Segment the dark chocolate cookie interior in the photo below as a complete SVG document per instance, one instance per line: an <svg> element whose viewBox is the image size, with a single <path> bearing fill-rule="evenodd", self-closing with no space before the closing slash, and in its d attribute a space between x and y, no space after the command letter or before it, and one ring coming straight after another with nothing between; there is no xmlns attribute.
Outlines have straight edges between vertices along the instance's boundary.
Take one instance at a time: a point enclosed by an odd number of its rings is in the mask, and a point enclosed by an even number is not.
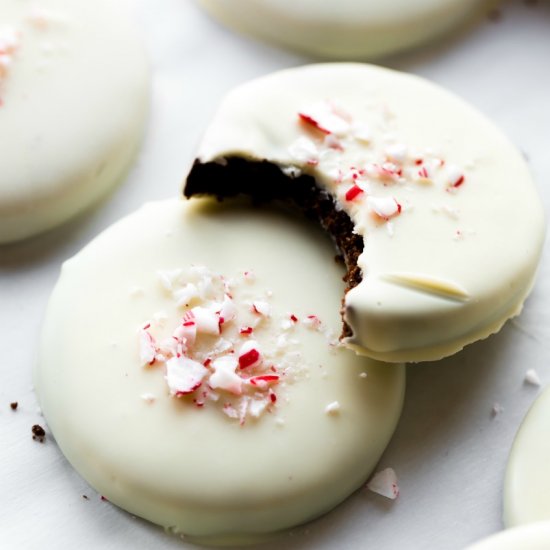
<svg viewBox="0 0 550 550"><path fill-rule="evenodd" d="M289 175L282 171L280 167L267 161L252 161L236 157L230 157L220 162L212 162L202 163L196 160L187 179L184 191L186 197L208 194L222 199L243 194L249 196L256 203L279 201L297 208L309 218L319 223L332 237L339 253L345 262L347 272L344 277L346 284L346 292L360 283L362 279L362 273L356 262L363 249L363 238L354 232L354 224L344 211L337 208L332 197L318 186L312 176L302 174ZM350 336L351 331L345 322L342 337Z"/></svg>

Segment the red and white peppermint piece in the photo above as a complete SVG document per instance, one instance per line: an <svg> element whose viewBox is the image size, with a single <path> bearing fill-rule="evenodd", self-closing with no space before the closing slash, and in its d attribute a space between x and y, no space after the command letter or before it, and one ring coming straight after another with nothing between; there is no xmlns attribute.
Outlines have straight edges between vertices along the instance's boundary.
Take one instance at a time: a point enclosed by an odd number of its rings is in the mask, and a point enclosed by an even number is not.
<svg viewBox="0 0 550 550"><path fill-rule="evenodd" d="M201 364L184 356L170 358L166 363L166 381L169 387L171 395L182 396L192 393L200 387L203 380L209 371Z"/></svg>
<svg viewBox="0 0 550 550"><path fill-rule="evenodd" d="M355 199L364 192L363 189L356 184L353 184L346 192L345 197L346 201L352 201Z"/></svg>
<svg viewBox="0 0 550 550"><path fill-rule="evenodd" d="M211 366L214 371L209 380L209 386L213 389L219 389L227 391L236 395L242 395L242 386L243 380L236 372L238 361L234 356L224 356L214 360L211 364Z"/></svg>
<svg viewBox="0 0 550 550"><path fill-rule="evenodd" d="M295 141L289 148L289 153L293 159L300 163L307 164L313 166L317 165L319 161L319 151L315 143L306 137L302 136Z"/></svg>
<svg viewBox="0 0 550 550"><path fill-rule="evenodd" d="M197 326L195 321L184 321L182 325L179 328L179 334L188 349L194 346L196 340L197 330Z"/></svg>
<svg viewBox="0 0 550 550"><path fill-rule="evenodd" d="M262 399L253 399L249 402L248 411L250 415L254 418L258 418L266 409L271 402L270 397Z"/></svg>
<svg viewBox="0 0 550 550"><path fill-rule="evenodd" d="M423 164L420 168L417 173L416 179L422 182L431 182L433 177L433 172L432 168L427 164Z"/></svg>
<svg viewBox="0 0 550 550"><path fill-rule="evenodd" d="M237 309L233 300L226 294L219 310L219 320L220 324L227 323L233 321L236 317L237 313Z"/></svg>
<svg viewBox="0 0 550 550"><path fill-rule="evenodd" d="M463 173L460 168L454 165L448 165L446 172L446 178L448 187L453 188L457 188L461 186L465 181L465 177Z"/></svg>
<svg viewBox="0 0 550 550"><path fill-rule="evenodd" d="M344 119L344 113L337 109L331 102L321 101L301 109L298 115L302 121L311 126L326 134L334 134L340 136L347 134L350 130L350 125L349 121Z"/></svg>
<svg viewBox="0 0 550 550"><path fill-rule="evenodd" d="M269 317L271 313L271 306L267 302L259 300L257 300L253 302L252 307L252 311L257 314L264 317Z"/></svg>
<svg viewBox="0 0 550 550"><path fill-rule="evenodd" d="M371 491L393 500L399 496L399 490L397 477L395 471L391 468L387 468L375 474L367 484L367 488Z"/></svg>
<svg viewBox="0 0 550 550"><path fill-rule="evenodd" d="M277 375L261 375L255 376L250 378L246 380L251 385L263 390L267 388L271 385L279 383L280 377Z"/></svg>
<svg viewBox="0 0 550 550"><path fill-rule="evenodd" d="M190 310L196 325L197 332L212 335L218 335L220 331L219 328L219 316L216 312L209 308L198 306Z"/></svg>
<svg viewBox="0 0 550 550"><path fill-rule="evenodd" d="M308 328L316 330L319 330L322 324L320 319L315 315L308 315L307 317L303 319L302 324Z"/></svg>
<svg viewBox="0 0 550 550"><path fill-rule="evenodd" d="M247 340L241 347L238 354L238 362L240 370L241 369L258 367L262 361L262 357L259 344L254 340Z"/></svg>
<svg viewBox="0 0 550 550"><path fill-rule="evenodd" d="M151 334L145 329L140 329L139 334L139 347L140 359L143 365L151 364L155 361L155 357L157 353L157 350L155 340Z"/></svg>
<svg viewBox="0 0 550 550"><path fill-rule="evenodd" d="M379 217L386 220L400 214L402 209L401 205L392 197L375 197L369 196L367 199L367 204L371 211Z"/></svg>

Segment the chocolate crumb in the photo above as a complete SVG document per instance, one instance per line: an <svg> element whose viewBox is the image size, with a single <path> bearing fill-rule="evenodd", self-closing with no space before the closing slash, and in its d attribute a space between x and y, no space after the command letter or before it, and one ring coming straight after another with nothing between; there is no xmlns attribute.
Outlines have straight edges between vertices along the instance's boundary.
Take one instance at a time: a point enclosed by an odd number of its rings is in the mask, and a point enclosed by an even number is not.
<svg viewBox="0 0 550 550"><path fill-rule="evenodd" d="M38 441L43 444L46 434L45 430L40 426L41 425L36 424L32 426L32 431L33 437L32 435L33 440Z"/></svg>
<svg viewBox="0 0 550 550"><path fill-rule="evenodd" d="M89 500L89 497L87 495L83 494L82 497L84 500Z"/></svg>
<svg viewBox="0 0 550 550"><path fill-rule="evenodd" d="M11 404L10 402L10 407L13 411L17 410L18 406L18 402L12 402Z"/></svg>

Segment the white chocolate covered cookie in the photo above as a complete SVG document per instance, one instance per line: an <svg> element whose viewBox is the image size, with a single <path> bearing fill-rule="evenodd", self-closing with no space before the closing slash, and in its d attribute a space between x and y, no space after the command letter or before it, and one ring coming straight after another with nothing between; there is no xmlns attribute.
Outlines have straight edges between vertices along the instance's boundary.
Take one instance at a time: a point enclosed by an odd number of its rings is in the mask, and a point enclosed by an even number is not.
<svg viewBox="0 0 550 550"><path fill-rule="evenodd" d="M469 14L480 8L480 0L387 0L383 2L372 0L341 0L334 2L323 0L199 0L200 4L212 15L228 26L245 34L312 55L331 58L362 59L375 57L406 49L443 35L464 21Z"/></svg>
<svg viewBox="0 0 550 550"><path fill-rule="evenodd" d="M537 523L506 530L491 536L486 539L468 547L466 550L548 550L550 547L550 522L539 522Z"/></svg>
<svg viewBox="0 0 550 550"><path fill-rule="evenodd" d="M518 315L534 281L544 237L543 209L524 159L508 140L484 117L454 95L418 77L362 64L323 64L282 71L242 85L227 95L205 134L184 191L187 196L209 193L224 197L244 192L258 199L292 200L309 215L318 218L333 236L348 264L348 290L344 300L345 342L359 352L384 361L412 361L435 360L459 351L466 345L498 331L508 318Z"/></svg>
<svg viewBox="0 0 550 550"><path fill-rule="evenodd" d="M135 154L141 138L148 106L149 88L148 64L138 31L125 2L73 0L42 0L38 2L3 0L0 7L0 244L29 237L62 223L102 197L123 176Z"/></svg>
<svg viewBox="0 0 550 550"><path fill-rule="evenodd" d="M505 478L504 497L504 521L508 527L545 520L550 520L550 474L548 466L550 462L550 443L548 437L548 433L550 429L550 389L546 389L537 399L526 416L516 436L510 455Z"/></svg>
<svg viewBox="0 0 550 550"><path fill-rule="evenodd" d="M316 227L279 212L220 205L198 198L189 202L175 200L149 204L105 231L65 265L50 302L41 341L35 383L43 413L63 453L84 478L113 504L172 530L203 541L231 542L263 536L315 518L331 509L364 483L386 447L399 417L404 391L404 368L400 365L382 365L337 345L335 334L339 327L338 306L342 293L341 266L325 262L332 245Z"/></svg>

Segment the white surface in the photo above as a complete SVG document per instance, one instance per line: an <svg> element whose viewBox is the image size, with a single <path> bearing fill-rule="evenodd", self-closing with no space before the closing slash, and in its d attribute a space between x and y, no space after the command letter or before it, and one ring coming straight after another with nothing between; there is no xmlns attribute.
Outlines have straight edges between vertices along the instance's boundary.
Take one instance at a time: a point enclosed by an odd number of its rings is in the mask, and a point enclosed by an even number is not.
<svg viewBox="0 0 550 550"><path fill-rule="evenodd" d="M1 547L23 549L73 548L110 550L155 548L159 550L187 548L184 543L100 500L73 471L50 438L43 446L30 439L31 424L41 421L31 386L31 369L44 308L62 262L107 226L145 201L175 195L194 148L221 96L233 85L270 71L311 61L234 36L206 19L188 0L139 0L155 72L153 114L146 143L136 169L110 199L81 219L40 238L0 249L0 440L0 541ZM550 258L546 249L539 280L522 316L485 342L475 344L450 360L410 367L404 415L394 439L381 462L381 468L392 466L398 474L401 495L394 503L362 490L326 517L265 548L347 548L457 550L501 528L501 496L504 467L516 429L540 389L522 384L526 369L535 368L546 385L550 380L547 356L550 349ZM458 93L492 118L528 156L547 209L550 202L550 74L547 69L550 46L550 4L541 1L537 7L528 7L518 0L505 4L500 22L484 22L436 48L386 60L389 66L426 76ZM491 410L496 401L505 409L492 420ZM12 413L8 403L17 399L20 410Z"/></svg>

